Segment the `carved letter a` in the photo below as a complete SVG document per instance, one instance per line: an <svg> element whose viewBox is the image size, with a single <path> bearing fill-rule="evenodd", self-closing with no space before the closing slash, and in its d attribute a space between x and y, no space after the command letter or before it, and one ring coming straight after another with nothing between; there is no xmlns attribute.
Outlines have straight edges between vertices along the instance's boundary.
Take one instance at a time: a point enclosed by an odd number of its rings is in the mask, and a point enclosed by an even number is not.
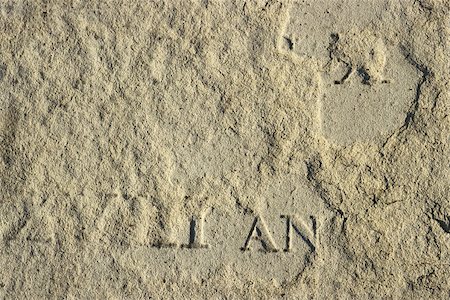
<svg viewBox="0 0 450 300"><path fill-rule="evenodd" d="M250 231L244 245L241 250L245 251L250 249L249 245L252 240L256 240L260 241L262 247L261 251L272 252L277 252L278 250L266 225L262 217L257 215L254 220Z"/></svg>

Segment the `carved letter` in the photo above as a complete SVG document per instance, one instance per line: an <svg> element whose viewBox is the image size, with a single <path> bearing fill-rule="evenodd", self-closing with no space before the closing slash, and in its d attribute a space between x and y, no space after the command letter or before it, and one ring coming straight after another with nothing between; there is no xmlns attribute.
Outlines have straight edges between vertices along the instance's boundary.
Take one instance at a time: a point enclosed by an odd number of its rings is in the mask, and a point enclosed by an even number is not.
<svg viewBox="0 0 450 300"><path fill-rule="evenodd" d="M263 249L261 250L268 252L277 252L278 250L270 234L264 221L261 216L256 216L253 223L250 231L244 245L241 250L245 251L250 249L249 245L251 240L259 240L261 243Z"/></svg>
<svg viewBox="0 0 450 300"><path fill-rule="evenodd" d="M295 231L310 248L312 252L313 251L315 250L315 247L311 241L307 236L307 235L300 231L298 227L294 224L292 220L294 216L286 215L281 215L281 218L285 218L286 220L286 242L284 251L287 252L292 251L292 232L291 227ZM315 220L312 216L311 218L312 224L312 232L309 234L313 236L311 237L315 237L315 230L316 225ZM310 231L306 225L302 224L304 228L308 231Z"/></svg>
<svg viewBox="0 0 450 300"><path fill-rule="evenodd" d="M204 218L207 212L206 210L205 212L201 213L199 217L193 216L190 221L190 228L189 243L187 244L182 245L183 248L209 248L209 244L204 243L204 231L203 233Z"/></svg>

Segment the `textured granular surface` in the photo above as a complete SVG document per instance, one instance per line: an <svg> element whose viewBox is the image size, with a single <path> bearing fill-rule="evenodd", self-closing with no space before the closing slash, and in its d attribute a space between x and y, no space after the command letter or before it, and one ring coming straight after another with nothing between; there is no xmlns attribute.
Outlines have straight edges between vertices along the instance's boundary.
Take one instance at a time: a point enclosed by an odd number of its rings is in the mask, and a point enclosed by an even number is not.
<svg viewBox="0 0 450 300"><path fill-rule="evenodd" d="M0 0L0 299L450 299L450 1L446 0L270 0L114 1Z"/></svg>

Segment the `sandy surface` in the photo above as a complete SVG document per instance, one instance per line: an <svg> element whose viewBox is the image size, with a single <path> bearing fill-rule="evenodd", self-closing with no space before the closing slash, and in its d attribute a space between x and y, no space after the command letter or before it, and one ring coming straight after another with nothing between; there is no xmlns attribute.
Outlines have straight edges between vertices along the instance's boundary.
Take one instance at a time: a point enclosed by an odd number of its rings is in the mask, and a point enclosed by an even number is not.
<svg viewBox="0 0 450 300"><path fill-rule="evenodd" d="M0 299L450 299L450 88L450 0L246 1L149 1L106 1L0 0Z"/></svg>

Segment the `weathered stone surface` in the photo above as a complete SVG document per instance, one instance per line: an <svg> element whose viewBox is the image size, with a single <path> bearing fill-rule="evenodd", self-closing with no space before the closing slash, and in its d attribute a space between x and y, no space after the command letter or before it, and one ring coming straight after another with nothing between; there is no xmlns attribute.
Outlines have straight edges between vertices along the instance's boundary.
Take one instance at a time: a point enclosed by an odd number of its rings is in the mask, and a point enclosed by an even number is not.
<svg viewBox="0 0 450 300"><path fill-rule="evenodd" d="M449 299L449 261L449 157L450 4L448 0L394 1L227 1L196 0L188 1L0 1L0 299L68 298L73 299L160 299L356 299L379 298L406 299Z"/></svg>

